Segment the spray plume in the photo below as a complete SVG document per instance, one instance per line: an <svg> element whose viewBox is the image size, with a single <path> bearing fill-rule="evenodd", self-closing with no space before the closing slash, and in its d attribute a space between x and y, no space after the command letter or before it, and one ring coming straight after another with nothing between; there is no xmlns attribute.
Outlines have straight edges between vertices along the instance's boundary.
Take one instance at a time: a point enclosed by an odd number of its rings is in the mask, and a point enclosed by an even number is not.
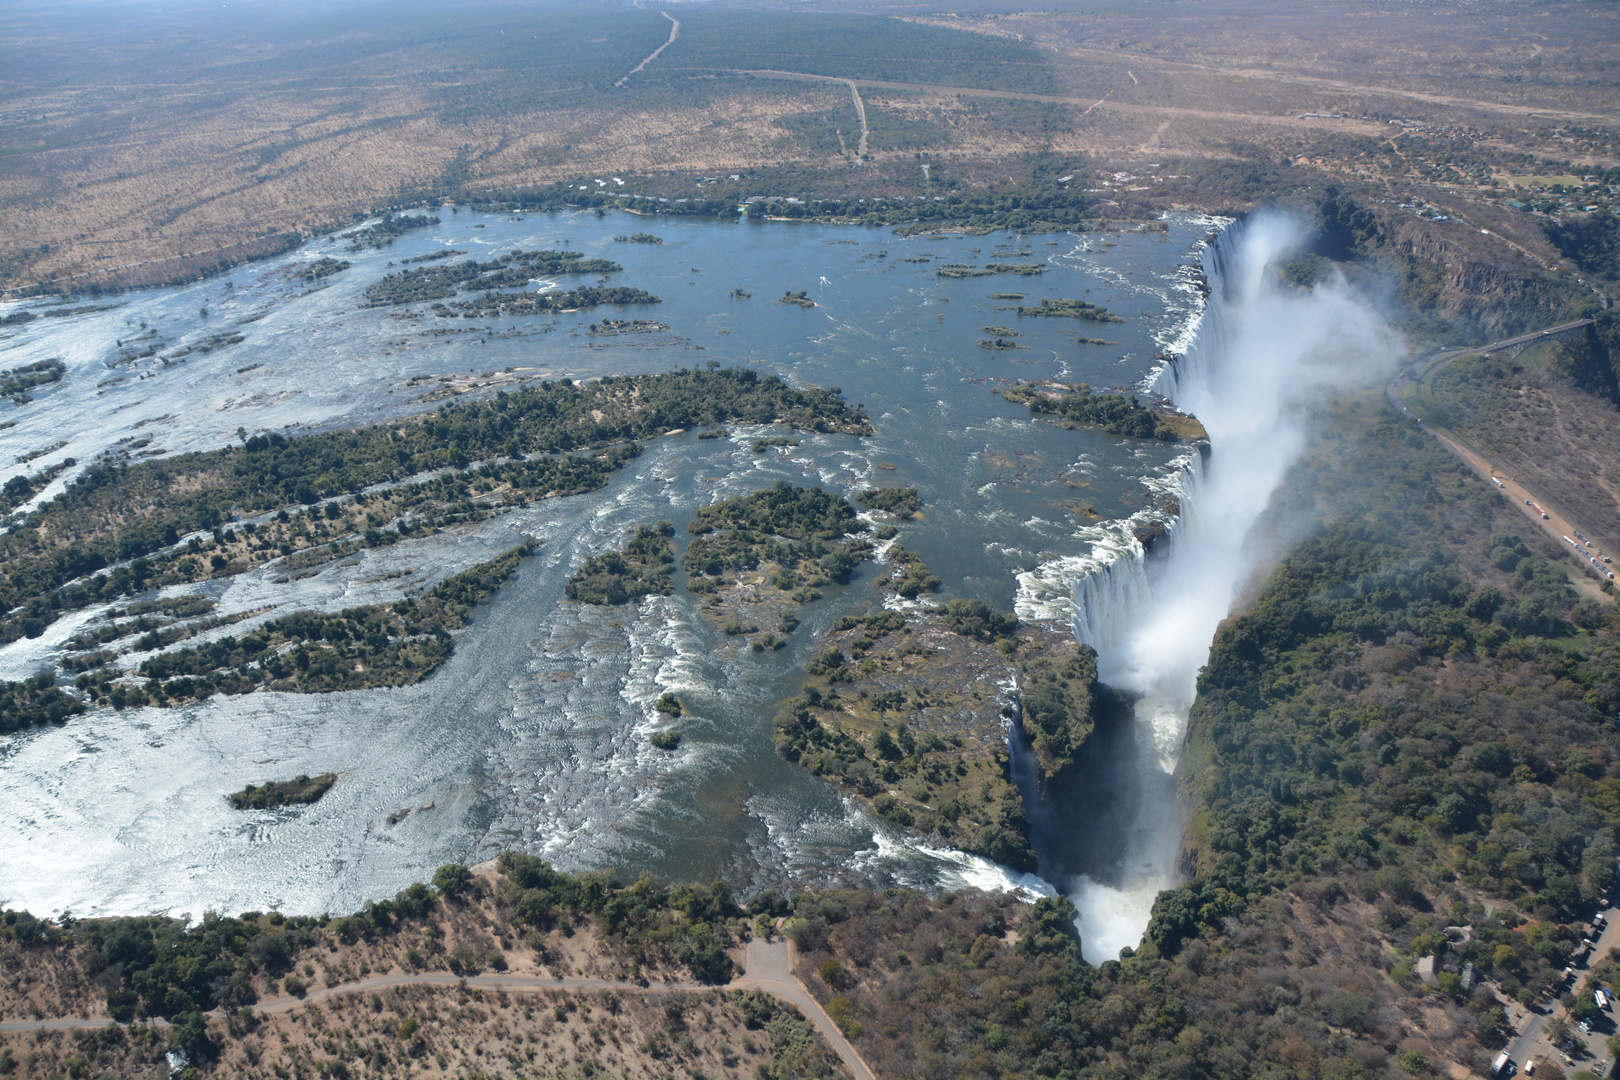
<svg viewBox="0 0 1620 1080"><path fill-rule="evenodd" d="M1181 835L1174 780L1197 680L1219 623L1229 615L1238 589L1268 568L1269 553L1250 542L1250 533L1289 469L1306 448L1312 415L1328 390L1377 380L1392 369L1402 352L1401 341L1373 306L1338 275L1307 292L1284 285L1275 271L1276 259L1299 248L1307 233L1301 221L1264 211L1227 230L1204 254L1211 296L1196 338L1183 359L1160 372L1154 388L1203 421L1213 449L1205 465L1192 464L1182 482L1180 520L1170 534L1165 556L1148 562L1140 550L1127 553L1074 587L1077 637L1098 649L1101 679L1132 697L1137 750L1139 803L1119 865L1107 874L1082 875L1070 884L1088 960L1099 963L1140 942L1158 891L1175 886Z"/></svg>

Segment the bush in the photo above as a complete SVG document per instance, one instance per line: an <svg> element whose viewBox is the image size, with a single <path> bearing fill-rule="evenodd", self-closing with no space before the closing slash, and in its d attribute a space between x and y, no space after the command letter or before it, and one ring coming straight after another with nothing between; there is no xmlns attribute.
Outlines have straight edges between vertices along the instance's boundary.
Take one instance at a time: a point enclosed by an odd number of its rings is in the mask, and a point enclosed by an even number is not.
<svg viewBox="0 0 1620 1080"><path fill-rule="evenodd" d="M466 890L473 880L471 872L466 866L458 864L446 864L435 871L432 881L433 886L442 898L453 899Z"/></svg>

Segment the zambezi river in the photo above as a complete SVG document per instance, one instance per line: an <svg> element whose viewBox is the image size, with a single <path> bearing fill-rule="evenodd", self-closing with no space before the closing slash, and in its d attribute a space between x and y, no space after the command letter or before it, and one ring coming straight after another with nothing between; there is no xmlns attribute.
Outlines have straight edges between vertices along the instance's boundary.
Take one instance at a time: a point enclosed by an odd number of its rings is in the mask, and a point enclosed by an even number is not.
<svg viewBox="0 0 1620 1080"><path fill-rule="evenodd" d="M356 251L339 235L202 283L106 298L0 304L0 314L95 308L0 329L0 370L60 357L66 376L0 408L0 482L74 459L37 505L106 453L142 460L232 443L239 430L295 433L396 418L438 407L430 392L452 385L474 396L533 377L586 379L715 363L777 373L794 384L836 387L873 417L874 438L798 433L798 444L753 451L754 440L783 431L736 426L725 439L699 441L691 431L658 438L604 488L342 559L301 580L273 563L238 577L168 590L215 598L215 615L264 611L223 635L296 610L331 611L410 595L534 536L540 549L458 637L453 659L415 687L323 695L257 693L162 709L103 710L0 739L0 903L44 913L343 912L425 878L444 862L477 862L509 847L541 854L558 866L684 880L730 879L736 888L838 882L1050 888L977 858L913 845L772 750L771 716L796 689L815 634L844 612L872 605L871 566L805 609L787 648L725 662L686 592L614 608L564 601L564 582L582 559L619 545L637 524L669 519L680 535L699 506L786 480L850 495L873 484L918 486L926 507L899 537L945 581L940 600L969 596L1068 628L1073 584L1131 541L1129 519L1186 464L1188 447L1053 427L994 393L1013 380L1056 379L1124 389L1143 385L1160 366L1155 354L1185 349L1200 320L1199 257L1220 221L1187 215L1126 232L897 236L885 229L584 213L505 215L442 207L439 224L406 232L385 249ZM533 317L437 319L426 305L364 307L364 289L413 258L455 248L481 260L515 249L566 249L624 264L610 282L656 293L661 304ZM224 799L246 783L333 771L341 778L312 806L239 812ZM0 679L22 679L59 662L65 641L106 609L92 607L54 623L43 637L0 647ZM1106 306L1122 323L1018 316L1012 306L1071 297ZM688 708L677 752L649 747L655 700L673 690ZM1040 264L1041 274L949 278L943 265ZM656 320L668 329L610 335L591 331L604 318ZM298 273L326 256L352 265L313 283ZM593 283L594 277L532 281L534 291ZM815 307L775 302L802 290ZM654 232L662 244L615 239Z"/></svg>

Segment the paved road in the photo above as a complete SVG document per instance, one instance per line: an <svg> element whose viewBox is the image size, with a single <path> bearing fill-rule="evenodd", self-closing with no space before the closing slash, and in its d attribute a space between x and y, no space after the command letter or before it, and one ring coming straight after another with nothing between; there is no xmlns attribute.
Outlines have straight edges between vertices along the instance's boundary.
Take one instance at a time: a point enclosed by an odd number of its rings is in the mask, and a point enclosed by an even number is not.
<svg viewBox="0 0 1620 1080"><path fill-rule="evenodd" d="M1562 1016L1568 1025L1572 1036L1585 1045L1585 1057L1576 1059L1579 1067L1587 1068L1608 1058L1607 1039L1616 1032L1613 1012L1601 1014L1594 1023L1592 1033L1584 1036L1580 1031L1577 1022L1555 1001L1543 1010L1532 1013L1508 1049L1511 1058L1521 1070L1527 1060L1557 1059L1563 1055L1542 1037L1546 1024L1554 1015ZM1606 928L1597 939L1588 961L1606 956L1610 949L1620 948L1620 908L1609 907L1605 912ZM1588 963L1576 964L1577 984Z"/></svg>
<svg viewBox="0 0 1620 1080"><path fill-rule="evenodd" d="M1448 357L1470 354L1488 354L1514 346L1544 339L1566 331L1593 324L1595 320L1588 318L1576 320L1538 331L1503 340L1478 348L1454 350L1442 355Z"/></svg>
<svg viewBox="0 0 1620 1080"><path fill-rule="evenodd" d="M615 87L621 87L634 75L642 71L648 64L657 59L664 50L677 41L680 35L681 23L667 12L660 12L663 16L671 21L672 25L669 38L622 78L615 83Z"/></svg>
<svg viewBox="0 0 1620 1080"><path fill-rule="evenodd" d="M857 83L853 80L843 80L848 84L858 116L861 127L861 132L858 145L857 156L857 161L865 161L868 151L869 131L864 103L860 95Z"/></svg>
<svg viewBox="0 0 1620 1080"><path fill-rule="evenodd" d="M693 982L642 983L619 980L584 978L556 978L503 974L480 975L463 979L445 972L411 973L394 972L327 987L299 997L288 996L266 999L253 1006L259 1015L283 1014L301 1005L322 1002L335 997L403 986L465 986L519 993L553 990L611 990L628 993L656 993L676 990L700 991L717 989L712 985ZM782 940L768 942L757 938L748 944L744 973L725 986L726 990L758 990L793 1003L815 1026L857 1080L875 1080L875 1075L827 1013L793 974L791 945ZM109 1017L0 1021L0 1032L100 1029L115 1022ZM167 1021L153 1020L156 1026L167 1026Z"/></svg>
<svg viewBox="0 0 1620 1080"><path fill-rule="evenodd" d="M1484 479L1498 487L1522 513L1560 548L1567 547L1565 537L1572 537L1579 528L1541 497L1500 472L1489 459L1453 435L1432 426L1412 411L1400 398L1402 388L1413 383L1402 373L1386 386L1387 397L1396 409L1413 419ZM1546 337L1559 332L1588 324L1593 320L1579 320L1478 348L1450 351L1425 358L1426 366L1419 379L1427 377L1439 364L1456 356L1475 355ZM1599 600L1609 599L1591 575L1583 573L1573 581L1579 590Z"/></svg>
<svg viewBox="0 0 1620 1080"><path fill-rule="evenodd" d="M731 984L729 988L761 990L785 999L796 1005L817 1028L839 1055L856 1080L875 1080L875 1075L818 1002L807 991L792 972L792 946L783 940L769 942L756 938L748 944L745 975Z"/></svg>

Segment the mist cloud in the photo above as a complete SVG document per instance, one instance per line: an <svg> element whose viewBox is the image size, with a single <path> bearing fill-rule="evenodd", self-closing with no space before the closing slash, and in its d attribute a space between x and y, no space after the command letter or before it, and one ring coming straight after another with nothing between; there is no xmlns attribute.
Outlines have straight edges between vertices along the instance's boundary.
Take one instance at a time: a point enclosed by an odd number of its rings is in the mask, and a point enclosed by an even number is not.
<svg viewBox="0 0 1620 1080"><path fill-rule="evenodd" d="M1262 212L1231 228L1205 254L1212 295L1197 337L1182 360L1162 372L1155 388L1202 421L1210 437L1212 455L1185 479L1181 517L1164 558L1139 565L1135 587L1111 592L1130 599L1099 611L1081 633L1098 649L1100 676L1133 697L1141 769L1158 771L1142 778L1142 802L1120 880L1106 884L1083 877L1070 887L1080 912L1085 955L1093 962L1117 957L1120 947L1138 945L1158 891L1174 886L1181 830L1172 777L1179 760L1198 672L1208 659L1212 637L1245 582L1269 569L1272 552L1251 542L1251 533L1288 471L1300 459L1327 391L1358 385L1375 385L1390 375L1404 352L1401 340L1374 305L1337 275L1306 292L1281 282L1276 261L1301 247L1309 232L1302 221L1276 212ZM1076 609L1097 608L1077 595L1095 583L1076 584Z"/></svg>

